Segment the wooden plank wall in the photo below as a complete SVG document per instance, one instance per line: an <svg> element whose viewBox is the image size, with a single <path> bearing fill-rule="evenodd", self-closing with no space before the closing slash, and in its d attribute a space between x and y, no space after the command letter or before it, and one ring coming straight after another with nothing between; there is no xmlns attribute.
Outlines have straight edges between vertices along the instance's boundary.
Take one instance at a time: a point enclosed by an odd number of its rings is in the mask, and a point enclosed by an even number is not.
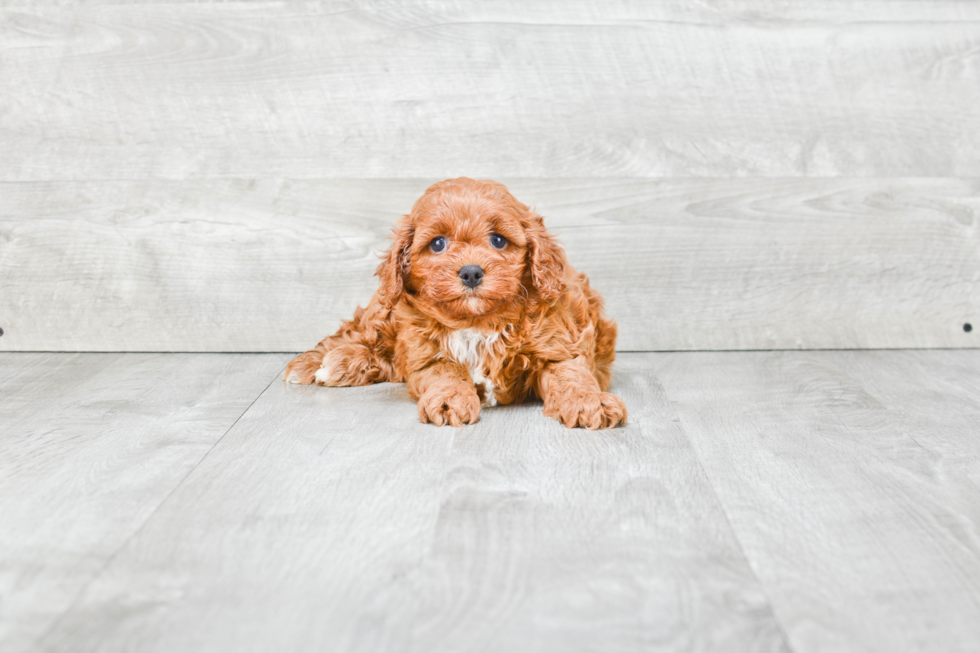
<svg viewBox="0 0 980 653"><path fill-rule="evenodd" d="M980 305L980 4L952 0L828 2L762 0L706 3L558 2L16 2L0 3L0 350L293 351L308 348L368 297L375 282L370 275L390 225L433 180L462 175L502 179L546 216L577 268L590 274L621 326L621 350L978 346Z"/></svg>

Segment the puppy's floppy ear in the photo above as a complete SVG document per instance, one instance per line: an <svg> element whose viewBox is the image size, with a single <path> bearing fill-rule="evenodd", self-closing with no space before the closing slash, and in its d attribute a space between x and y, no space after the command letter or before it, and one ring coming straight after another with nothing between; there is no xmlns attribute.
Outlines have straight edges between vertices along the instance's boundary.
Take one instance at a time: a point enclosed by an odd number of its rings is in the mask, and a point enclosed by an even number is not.
<svg viewBox="0 0 980 653"><path fill-rule="evenodd" d="M552 301L558 297L565 288L563 277L567 261L563 249L545 227L541 216L533 212L527 212L524 221L525 233L527 240L527 248L528 262L533 284L542 298L547 301Z"/></svg>
<svg viewBox="0 0 980 653"><path fill-rule="evenodd" d="M404 290L404 277L410 273L411 265L411 249L415 227L414 221L410 215L405 215L395 226L393 232L393 244L382 256L382 260L376 270L375 275L379 277L378 300L387 308L392 308L397 302Z"/></svg>

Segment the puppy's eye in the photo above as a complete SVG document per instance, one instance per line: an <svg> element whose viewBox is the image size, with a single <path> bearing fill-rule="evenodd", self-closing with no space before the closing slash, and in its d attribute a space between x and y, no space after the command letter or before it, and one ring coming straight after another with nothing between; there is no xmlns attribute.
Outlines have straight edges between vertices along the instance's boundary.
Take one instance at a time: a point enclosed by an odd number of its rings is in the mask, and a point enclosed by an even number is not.
<svg viewBox="0 0 980 653"><path fill-rule="evenodd" d="M430 244L430 248L433 252L438 253L443 251L446 249L447 243L446 238L441 236L432 240Z"/></svg>
<svg viewBox="0 0 980 653"><path fill-rule="evenodd" d="M504 248L508 242L506 238L499 234L495 233L490 235L490 242L493 248L500 250Z"/></svg>

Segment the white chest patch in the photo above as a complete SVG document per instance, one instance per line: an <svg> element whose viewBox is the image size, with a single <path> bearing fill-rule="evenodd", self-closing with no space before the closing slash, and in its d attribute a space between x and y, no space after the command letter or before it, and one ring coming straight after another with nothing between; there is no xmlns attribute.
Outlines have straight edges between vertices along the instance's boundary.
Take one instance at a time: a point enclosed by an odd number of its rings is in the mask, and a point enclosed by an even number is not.
<svg viewBox="0 0 980 653"><path fill-rule="evenodd" d="M475 386L483 386L483 404L489 406L495 406L497 402L494 393L494 386L491 380L486 377L486 368L483 361L484 356L501 335L495 332L488 333L472 328L453 331L446 339L444 344L447 356L452 360L467 366Z"/></svg>

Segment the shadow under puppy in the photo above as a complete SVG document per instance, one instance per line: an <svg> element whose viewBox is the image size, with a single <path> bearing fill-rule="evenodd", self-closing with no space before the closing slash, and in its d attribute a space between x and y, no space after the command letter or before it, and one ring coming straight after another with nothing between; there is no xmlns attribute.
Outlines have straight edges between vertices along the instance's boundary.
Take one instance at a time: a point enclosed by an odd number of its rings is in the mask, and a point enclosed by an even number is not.
<svg viewBox="0 0 980 653"><path fill-rule="evenodd" d="M511 404L535 395L544 401L544 413L569 427L609 428L626 423L627 410L622 400L607 392L615 352L616 324L603 315L601 296L589 286L588 278L569 267L563 250L545 228L542 218L513 197L502 183L461 178L434 183L394 227L394 242L376 271L381 283L365 309L358 307L352 320L344 321L338 332L288 363L284 379L290 383L350 386L386 382L407 382L409 394L417 401L421 422L458 426L477 422L482 405Z"/></svg>

